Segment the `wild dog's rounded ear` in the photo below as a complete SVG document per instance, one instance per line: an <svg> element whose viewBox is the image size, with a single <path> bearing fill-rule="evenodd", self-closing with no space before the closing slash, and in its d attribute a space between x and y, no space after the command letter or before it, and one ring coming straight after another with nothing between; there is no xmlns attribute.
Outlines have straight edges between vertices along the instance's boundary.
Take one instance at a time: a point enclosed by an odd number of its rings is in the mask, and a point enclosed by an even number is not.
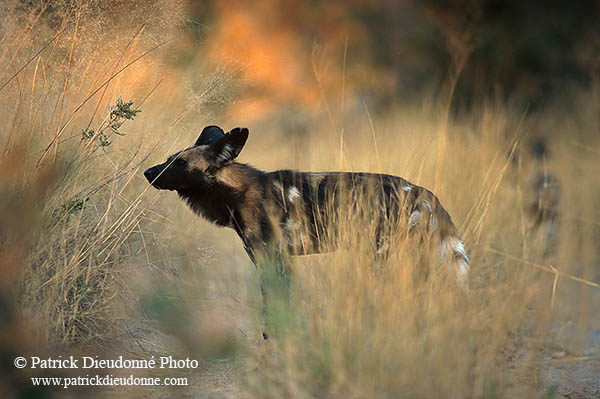
<svg viewBox="0 0 600 399"><path fill-rule="evenodd" d="M236 127L229 132L228 135L230 135L230 142L239 144L239 146L240 151L245 144L249 135L249 129L245 128Z"/></svg>
<svg viewBox="0 0 600 399"><path fill-rule="evenodd" d="M221 128L217 126L212 125L210 126L206 126L196 141L194 146L205 145L209 145L213 144L217 142L225 136L224 132Z"/></svg>
<svg viewBox="0 0 600 399"><path fill-rule="evenodd" d="M531 143L530 148L530 152L534 158L539 160L544 158L548 156L548 150L546 140L543 138L538 138Z"/></svg>
<svg viewBox="0 0 600 399"><path fill-rule="evenodd" d="M238 128L233 129L214 145L213 148L214 153L218 162L225 163L233 160L238 156L245 144L249 134L248 128Z"/></svg>

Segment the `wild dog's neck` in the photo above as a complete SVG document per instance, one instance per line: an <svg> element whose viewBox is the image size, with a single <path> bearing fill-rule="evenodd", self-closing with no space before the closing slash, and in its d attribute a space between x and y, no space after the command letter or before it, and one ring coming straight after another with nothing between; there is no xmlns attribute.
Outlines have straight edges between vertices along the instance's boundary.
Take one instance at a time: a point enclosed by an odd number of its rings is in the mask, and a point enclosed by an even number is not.
<svg viewBox="0 0 600 399"><path fill-rule="evenodd" d="M193 211L200 214L210 221L222 226L227 226L236 228L244 224L243 216L245 208L257 206L259 194L256 189L260 187L258 182L261 172L247 165L234 162L217 171L214 181L210 184L197 187L193 189L177 192L181 197L185 199ZM234 222L237 226L232 226Z"/></svg>

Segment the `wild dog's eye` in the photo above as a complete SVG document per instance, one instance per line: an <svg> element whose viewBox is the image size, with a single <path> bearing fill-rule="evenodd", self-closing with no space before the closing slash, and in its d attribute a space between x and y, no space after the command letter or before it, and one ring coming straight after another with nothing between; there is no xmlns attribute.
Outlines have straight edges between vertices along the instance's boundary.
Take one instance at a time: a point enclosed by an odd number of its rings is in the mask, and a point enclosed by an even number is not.
<svg viewBox="0 0 600 399"><path fill-rule="evenodd" d="M217 170L217 167L213 166L210 166L204 171L205 175L210 176L214 176Z"/></svg>
<svg viewBox="0 0 600 399"><path fill-rule="evenodd" d="M185 166L187 162L184 159L180 158L176 158L173 163L178 166Z"/></svg>

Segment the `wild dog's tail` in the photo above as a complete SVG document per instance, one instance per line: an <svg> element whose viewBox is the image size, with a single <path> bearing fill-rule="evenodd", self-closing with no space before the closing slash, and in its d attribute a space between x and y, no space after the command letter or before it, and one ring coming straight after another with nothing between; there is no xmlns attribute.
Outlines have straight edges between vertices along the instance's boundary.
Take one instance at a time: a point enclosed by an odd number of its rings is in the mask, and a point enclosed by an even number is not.
<svg viewBox="0 0 600 399"><path fill-rule="evenodd" d="M440 245L440 258L449 262L455 269L457 280L465 292L469 293L468 277L469 269L470 271L469 259L465 249L464 244L460 238L456 236L448 236L443 238Z"/></svg>

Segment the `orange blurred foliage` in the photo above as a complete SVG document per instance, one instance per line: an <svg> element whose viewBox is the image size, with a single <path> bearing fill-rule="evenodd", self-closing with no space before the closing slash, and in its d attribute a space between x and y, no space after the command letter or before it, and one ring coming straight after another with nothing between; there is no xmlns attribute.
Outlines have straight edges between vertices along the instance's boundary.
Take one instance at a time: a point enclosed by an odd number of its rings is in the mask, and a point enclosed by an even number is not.
<svg viewBox="0 0 600 399"><path fill-rule="evenodd" d="M258 119L270 113L283 104L312 108L320 106L320 89L325 89L330 96L339 93L343 85L343 60L348 42L354 45L362 43L368 39L364 28L350 18L346 9L338 2L312 4L286 1L264 0L242 2L232 1L214 1L215 12L214 21L216 28L208 40L208 51L211 62L221 65L238 67L247 87L244 96L231 105L230 114Z"/></svg>

